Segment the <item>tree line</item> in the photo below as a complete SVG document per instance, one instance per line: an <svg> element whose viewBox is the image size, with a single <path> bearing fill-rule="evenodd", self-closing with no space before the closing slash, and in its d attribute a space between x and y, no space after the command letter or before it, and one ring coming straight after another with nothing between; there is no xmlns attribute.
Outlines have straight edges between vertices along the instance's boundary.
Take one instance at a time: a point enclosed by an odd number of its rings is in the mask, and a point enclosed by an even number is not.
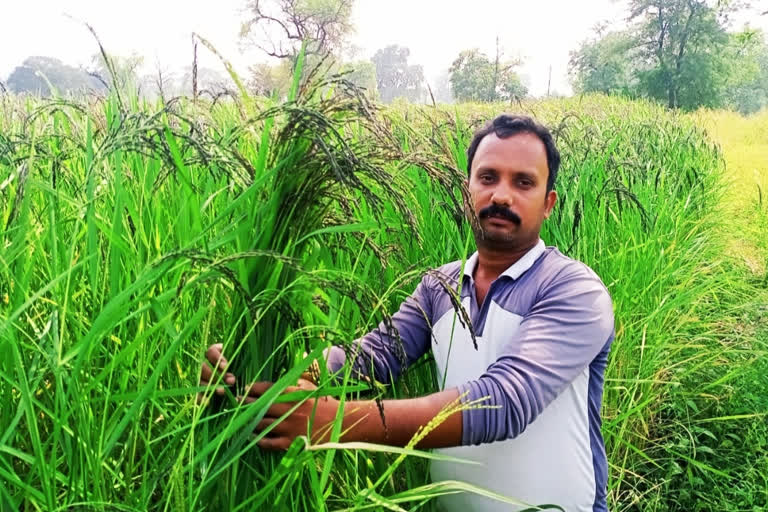
<svg viewBox="0 0 768 512"><path fill-rule="evenodd" d="M768 45L763 31L749 28L734 32L729 30L734 16L747 5L733 1L709 2L705 0L630 0L629 5L629 27L619 31L606 31L604 26L598 27L594 38L584 41L570 56L569 70L575 93L597 92L655 99L671 108L690 110L702 107L715 108L729 108L746 114L758 111L768 105Z"/></svg>
<svg viewBox="0 0 768 512"><path fill-rule="evenodd" d="M655 99L671 108L694 109L701 107L729 108L746 113L758 111L768 105L768 45L762 31L749 28L736 32L729 31L733 16L745 8L746 3L735 0L629 0L628 28L609 32L604 24L596 27L595 36L583 42L570 54L569 73L575 93L597 92ZM357 59L349 37L354 28L351 19L354 0L247 0L246 16L240 35L243 44L262 50L272 61L253 64L248 70L246 84L256 95L286 95L296 60L303 44L307 71L322 63L329 72L345 73L348 79L386 104L400 97L412 102L476 101L481 102L508 101L524 98L529 93L517 72L521 60L506 57L497 37L495 54L490 56L475 48L461 51L434 84L426 81L423 66L410 62L410 49L394 44L377 50L369 60ZM74 68L49 57L29 57L8 76L7 87L12 91L49 95L51 86L61 92L103 90L113 86L113 80L170 95L191 94L193 80L196 89L225 90L235 88L230 79L208 69L187 68L180 76L138 76L141 57L118 58L110 71L98 54L89 70Z"/></svg>
<svg viewBox="0 0 768 512"><path fill-rule="evenodd" d="M346 78L385 103L401 98L411 102L423 102L433 99L438 102L449 102L453 100L486 102L519 99L526 97L527 89L513 69L519 62L490 58L477 49L462 50L446 74L440 78L434 88L427 85L422 65L409 63L410 49L399 45L390 45L377 51L369 61L361 60L350 62L329 63L330 72L344 73ZM51 96L54 89L58 94L77 93L101 93L116 85L121 87L132 86L145 93L176 95L191 95L193 67L188 67L180 74L142 75L138 72L143 59L136 57L110 57L115 63L117 77L113 77L100 55L93 58L95 65L85 68L70 66L58 59L46 56L30 56L14 69L4 84L12 92ZM254 93L267 96L286 94L291 81L293 62L287 58L272 64L260 63L250 66L247 87ZM198 90L225 91L235 88L233 82L215 70L205 68L197 70ZM318 61L320 55L309 55L308 59Z"/></svg>
<svg viewBox="0 0 768 512"><path fill-rule="evenodd" d="M152 96L161 95L175 96L192 94L193 74L199 90L220 91L233 87L231 81L215 70L208 68L194 69L189 65L179 73L150 75L139 73L144 59L138 55L126 56L109 56L111 70L101 53L92 57L90 65L83 67L77 67L66 64L59 59L47 56L31 56L27 58L11 72L4 85L10 92L31 94L48 97L54 93L63 94L81 93L92 94L106 93L112 87L130 87L138 89L141 94Z"/></svg>
<svg viewBox="0 0 768 512"><path fill-rule="evenodd" d="M386 103L402 98L411 102L489 101L505 101L524 98L528 91L515 70L522 62L504 57L497 38L496 55L489 56L475 48L461 51L447 71L433 84L428 84L422 66L410 62L410 49L404 46L393 44L377 50L369 60L349 59L349 36L354 28L351 22L353 0L248 0L247 15L240 36L245 45L258 48L272 58L270 63L255 63L248 70L246 83L251 92L263 95L285 95L289 86L295 62L303 43L306 61L304 69L309 70L321 62L332 72L345 73L348 80L365 89L373 96ZM115 85L133 85L145 91L158 91L168 94L190 94L191 66L179 76L140 76L141 57L112 57L119 76L117 84L101 55L96 55L87 69L73 67L51 57L31 56L13 70L5 83L11 92L51 96L53 87L58 93L101 92ZM204 72L208 88L223 90L234 87L229 79L209 69Z"/></svg>

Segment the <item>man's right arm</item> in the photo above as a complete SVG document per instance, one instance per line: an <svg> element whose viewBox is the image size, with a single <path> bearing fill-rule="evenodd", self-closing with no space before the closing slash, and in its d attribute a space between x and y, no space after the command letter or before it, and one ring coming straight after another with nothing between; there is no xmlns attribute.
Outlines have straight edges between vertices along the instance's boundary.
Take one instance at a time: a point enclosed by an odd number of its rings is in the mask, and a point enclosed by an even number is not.
<svg viewBox="0 0 768 512"><path fill-rule="evenodd" d="M384 321L375 329L346 347L334 346L325 351L326 367L334 373L342 369L348 358L353 360L353 377L371 377L380 382L389 384L399 376L402 370L417 360L428 351L430 346L433 296L429 283L430 276L426 274L414 292L402 303L398 311L392 317L390 322Z"/></svg>

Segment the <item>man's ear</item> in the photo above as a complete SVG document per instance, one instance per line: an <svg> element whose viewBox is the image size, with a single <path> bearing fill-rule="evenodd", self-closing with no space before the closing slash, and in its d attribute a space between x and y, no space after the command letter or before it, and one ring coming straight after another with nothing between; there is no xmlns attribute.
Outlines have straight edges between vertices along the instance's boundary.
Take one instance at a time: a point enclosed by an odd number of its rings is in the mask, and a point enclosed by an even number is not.
<svg viewBox="0 0 768 512"><path fill-rule="evenodd" d="M557 194L555 190L552 190L547 193L545 200L545 219L549 218L553 208L555 206L557 199Z"/></svg>

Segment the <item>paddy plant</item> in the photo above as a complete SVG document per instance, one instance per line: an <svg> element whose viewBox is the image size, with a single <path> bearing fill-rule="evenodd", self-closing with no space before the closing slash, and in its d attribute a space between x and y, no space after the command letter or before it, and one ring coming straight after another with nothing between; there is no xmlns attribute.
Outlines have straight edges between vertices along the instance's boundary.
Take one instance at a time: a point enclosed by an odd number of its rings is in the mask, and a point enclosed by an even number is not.
<svg viewBox="0 0 768 512"><path fill-rule="evenodd" d="M3 481L3 504L52 510L76 504L98 508L114 500L137 510L164 508L231 510L254 507L313 508L325 502L333 456L318 455L328 469L318 470L309 451L290 464L289 459L259 452L250 432L280 391L293 382L332 340L353 340L352 321L362 330L382 317L386 290L375 289L361 275L397 263L400 243L422 244L409 203L414 173L444 186L439 195L451 200L452 171L403 152L363 95L340 77L294 84L293 96L283 103L268 101L244 120L231 104L222 107L232 125L217 127L199 104L172 102L127 110L117 95L89 105L67 100L25 104L28 112L8 111L12 123L3 138L3 288L2 345L9 358L2 364L4 408L16 414L3 420ZM207 400L214 390L195 387L202 346L222 341L241 381L276 380L277 384L266 398L248 409L232 403L206 408L195 404L198 391Z"/></svg>
<svg viewBox="0 0 768 512"><path fill-rule="evenodd" d="M259 451L252 431L267 409L332 344L346 345L389 317L427 269L468 256L474 249L464 212L465 149L475 128L508 106L473 105L381 108L339 77L297 73L288 98L176 99L151 103L126 92L101 98L45 100L0 96L0 354L0 509L17 510L433 510L433 497L444 492L483 492L456 482L436 485L428 482L429 453L337 444L338 424L328 445L308 446L300 439L283 455ZM611 468L610 493L616 510L627 510L655 495L677 465L701 480L731 477L702 446L715 450L699 430L686 446L674 437L685 414L697 421L712 417L709 396L723 396L728 385L747 375L756 357L724 341L710 312L729 308L750 293L723 264L717 229L723 162L719 151L696 123L647 103L596 97L515 105L553 128L564 161L556 187L560 200L541 237L596 269L615 300L617 334L606 375L604 430ZM320 366L317 390L293 398L414 396L436 388L432 361L426 356L389 389L353 381L348 369L333 377ZM199 387L199 366L207 346L220 342L239 382L232 388L220 380ZM270 393L246 408L234 399L254 380L276 381ZM716 378L706 368L722 369Z"/></svg>

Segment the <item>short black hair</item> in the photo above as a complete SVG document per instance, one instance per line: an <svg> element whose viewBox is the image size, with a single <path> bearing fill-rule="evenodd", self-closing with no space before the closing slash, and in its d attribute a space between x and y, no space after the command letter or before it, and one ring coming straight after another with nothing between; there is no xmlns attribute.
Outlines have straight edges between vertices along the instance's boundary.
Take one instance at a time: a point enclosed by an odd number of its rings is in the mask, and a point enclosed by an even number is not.
<svg viewBox="0 0 768 512"><path fill-rule="evenodd" d="M473 159L480 143L485 136L493 133L500 138L507 138L520 133L529 133L535 135L541 140L545 147L548 167L547 192L551 191L554 187L560 163L560 156L550 131L544 126L527 116L503 114L497 117L475 132L467 151L467 172L470 176Z"/></svg>

